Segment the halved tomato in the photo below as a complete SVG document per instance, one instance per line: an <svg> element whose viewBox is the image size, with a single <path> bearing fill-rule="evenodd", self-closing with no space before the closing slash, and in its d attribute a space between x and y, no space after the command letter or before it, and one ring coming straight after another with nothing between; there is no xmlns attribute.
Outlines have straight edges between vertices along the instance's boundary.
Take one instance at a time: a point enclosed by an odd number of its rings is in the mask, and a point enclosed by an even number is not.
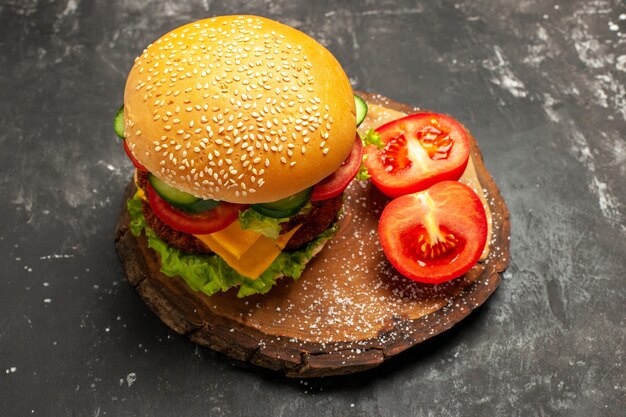
<svg viewBox="0 0 626 417"><path fill-rule="evenodd" d="M452 181L443 181L424 191L399 197L390 202L384 209L379 222L378 232L382 248L389 261L401 274L413 280L424 283L437 284L462 276L477 262L485 246L487 237L487 220L484 208L479 198L473 190L460 182Z"/></svg>
<svg viewBox="0 0 626 417"><path fill-rule="evenodd" d="M358 134L351 152L348 157L336 171L315 185L311 197L311 201L316 201L329 199L335 197L343 192L355 177L359 170L363 155L363 144Z"/></svg>
<svg viewBox="0 0 626 417"><path fill-rule="evenodd" d="M139 170L148 172L148 169L143 166L134 156L131 151L128 145L126 140L123 140L123 143L124 149L127 155L135 167Z"/></svg>
<svg viewBox="0 0 626 417"><path fill-rule="evenodd" d="M186 213L173 207L159 196L148 182L147 187L148 201L154 213L165 223L174 229L185 233L194 234L208 234L216 232L225 228L237 220L239 211L244 209L248 206L238 204L225 202L221 202L214 208L198 214L194 214Z"/></svg>
<svg viewBox="0 0 626 417"><path fill-rule="evenodd" d="M446 115L434 113L417 113L390 122L376 129L381 136L382 148L372 145L366 146L364 163L375 186L388 196L395 197L423 190L438 182L446 180L458 180L462 175L467 165L470 153L470 143L466 130L454 119Z"/></svg>

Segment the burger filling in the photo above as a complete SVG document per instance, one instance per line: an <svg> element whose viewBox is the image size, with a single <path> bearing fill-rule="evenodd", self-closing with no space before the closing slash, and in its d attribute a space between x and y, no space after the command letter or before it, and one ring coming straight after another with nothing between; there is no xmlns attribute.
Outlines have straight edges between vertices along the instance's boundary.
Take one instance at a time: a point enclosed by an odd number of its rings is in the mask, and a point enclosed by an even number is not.
<svg viewBox="0 0 626 417"><path fill-rule="evenodd" d="M299 249L314 239L331 226L336 220L342 205L342 194L330 199L312 202L294 216L277 221L279 234L283 235L297 227L297 231L291 237L286 244L284 250L291 251ZM181 232L169 226L158 217L145 199L142 203L142 211L147 224L155 233L158 237L169 245L184 252L195 254L209 254L214 252L204 243L194 235ZM269 230L265 233L250 224L269 223L274 223L273 219L269 218L257 213L252 208L240 213L239 220L243 227L259 231L267 236L273 233ZM145 194L148 183L148 171L137 171L136 184Z"/></svg>
<svg viewBox="0 0 626 417"><path fill-rule="evenodd" d="M304 270L305 266L332 236L336 230L336 220L342 204L342 194L327 200L309 202L296 214L286 219L275 219L264 216L249 208L239 213L239 219L223 230L209 235L193 235L176 230L159 218L148 202L146 196L149 186L149 172L137 170L135 180L138 190L137 194L128 201L128 209L131 219L130 228L135 237L145 233L149 247L155 250L161 258L161 270L165 275L182 277L191 288L209 295L237 286L239 297L265 293L270 290L278 278L284 276L298 279ZM277 235L274 240L261 235Z"/></svg>

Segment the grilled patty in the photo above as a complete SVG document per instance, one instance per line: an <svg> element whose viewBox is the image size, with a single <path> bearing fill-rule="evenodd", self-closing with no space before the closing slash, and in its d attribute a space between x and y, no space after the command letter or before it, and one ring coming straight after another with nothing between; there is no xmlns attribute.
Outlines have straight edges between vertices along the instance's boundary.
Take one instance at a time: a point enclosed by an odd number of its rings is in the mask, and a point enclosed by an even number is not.
<svg viewBox="0 0 626 417"><path fill-rule="evenodd" d="M294 216L281 225L283 232L287 232L300 224L301 226L285 247L285 251L292 251L300 248L318 236L335 222L342 205L342 195L327 200L312 202L312 209L307 213ZM213 252L205 245L192 235L175 230L163 222L156 216L147 202L142 201L142 210L148 224L161 239L171 246L192 254L207 254ZM145 191L148 183L148 172L137 171L136 184Z"/></svg>

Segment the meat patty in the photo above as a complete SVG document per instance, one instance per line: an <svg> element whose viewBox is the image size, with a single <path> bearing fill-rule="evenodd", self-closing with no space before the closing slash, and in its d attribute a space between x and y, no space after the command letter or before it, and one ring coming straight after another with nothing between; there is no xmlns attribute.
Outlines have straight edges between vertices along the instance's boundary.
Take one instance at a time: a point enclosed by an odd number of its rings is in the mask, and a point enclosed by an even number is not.
<svg viewBox="0 0 626 417"><path fill-rule="evenodd" d="M343 199L342 195L326 200L312 202L312 208L308 213L294 216L287 222L281 224L282 231L286 232L301 224L301 226L287 244L285 248L286 251L293 251L303 246L314 239L332 225L337 219L338 214L342 206Z"/></svg>
<svg viewBox="0 0 626 417"><path fill-rule="evenodd" d="M331 199L313 202L311 210L307 213L294 216L280 226L285 233L298 225L302 225L285 246L285 251L292 251L300 248L318 236L335 222L342 205L342 194ZM192 235L175 230L160 220L154 213L148 203L144 201L142 205L142 210L147 223L161 239L171 246L192 254L207 254L212 252L206 245ZM145 191L148 183L148 172L137 171L136 184Z"/></svg>

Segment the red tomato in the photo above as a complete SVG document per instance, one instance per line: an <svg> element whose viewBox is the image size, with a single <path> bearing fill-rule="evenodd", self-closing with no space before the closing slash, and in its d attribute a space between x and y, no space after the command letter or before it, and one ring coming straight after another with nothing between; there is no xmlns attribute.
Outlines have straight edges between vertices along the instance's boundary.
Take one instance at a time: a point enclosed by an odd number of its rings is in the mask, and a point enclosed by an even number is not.
<svg viewBox="0 0 626 417"><path fill-rule="evenodd" d="M382 248L391 264L403 275L413 280L424 283L437 284L462 276L477 262L486 244L487 232L487 221L485 211L479 197L467 186L457 181L443 181L422 192L405 195L390 202L384 209L379 222L378 232Z"/></svg>
<svg viewBox="0 0 626 417"><path fill-rule="evenodd" d="M365 150L364 163L375 186L388 196L395 197L423 190L438 182L446 180L458 180L466 168L470 153L470 144L466 129L449 116L433 113L416 113L388 123L376 129L381 136L381 140L384 145L381 149L374 145L368 145Z"/></svg>
<svg viewBox="0 0 626 417"><path fill-rule="evenodd" d="M130 150L126 140L123 140L123 143L124 149L127 155L135 167L139 170L148 172L148 169L143 166L134 156Z"/></svg>
<svg viewBox="0 0 626 417"><path fill-rule="evenodd" d="M363 146L360 138L357 134L354 145L350 154L340 167L333 173L315 185L311 197L311 201L316 201L329 199L335 197L343 192L355 177L359 170L361 164L363 152Z"/></svg>
<svg viewBox="0 0 626 417"><path fill-rule="evenodd" d="M148 201L154 213L165 223L174 229L185 233L194 234L208 234L216 232L225 228L237 220L239 211L245 208L245 205L223 202L211 210L197 214L186 213L173 207L159 196L149 183L146 185L148 196Z"/></svg>

